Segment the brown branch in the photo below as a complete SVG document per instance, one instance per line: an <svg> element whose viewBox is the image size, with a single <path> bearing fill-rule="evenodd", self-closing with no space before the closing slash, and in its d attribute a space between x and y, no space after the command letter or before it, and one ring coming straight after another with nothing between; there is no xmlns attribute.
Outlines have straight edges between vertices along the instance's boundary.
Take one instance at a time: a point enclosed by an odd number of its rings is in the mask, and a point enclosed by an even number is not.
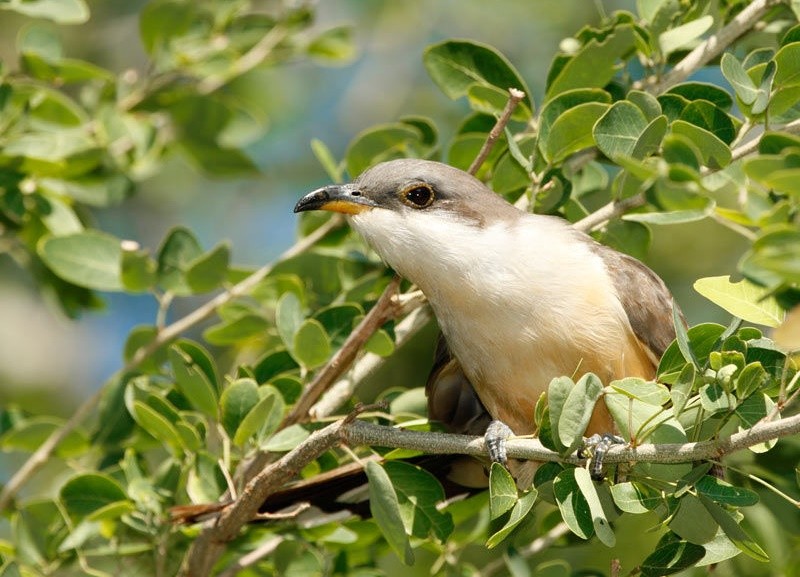
<svg viewBox="0 0 800 577"><path fill-rule="evenodd" d="M259 508L266 498L299 473L301 469L318 457L341 442L343 429L353 420L349 417L314 432L294 449L275 462L263 469L247 483L237 500L222 510L216 522L209 522L191 546L185 557L181 575L188 577L201 577L209 575L214 565L224 551L226 544L237 536L242 526L253 519L258 513Z"/></svg>
<svg viewBox="0 0 800 577"><path fill-rule="evenodd" d="M508 123L514 110L521 100L525 98L525 93L515 88L509 88L509 97L506 103L505 107L497 121L489 133L478 154L471 164L467 171L470 175L475 175L486 159Z"/></svg>

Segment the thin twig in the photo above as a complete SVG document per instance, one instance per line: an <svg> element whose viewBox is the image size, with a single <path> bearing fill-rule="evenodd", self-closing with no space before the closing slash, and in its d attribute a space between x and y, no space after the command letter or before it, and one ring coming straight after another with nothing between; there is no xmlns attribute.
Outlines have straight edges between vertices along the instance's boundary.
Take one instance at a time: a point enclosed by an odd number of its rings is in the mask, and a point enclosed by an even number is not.
<svg viewBox="0 0 800 577"><path fill-rule="evenodd" d="M395 318L398 308L395 302L401 279L396 274L372 308L364 317L358 325L348 336L345 342L323 368L318 371L311 382L307 385L299 399L284 419L278 429L284 428L307 419L309 410L319 399L324 392L349 368L359 351L374 333L389 320Z"/></svg>
<svg viewBox="0 0 800 577"><path fill-rule="evenodd" d="M518 550L516 554L526 559L550 547L556 541L565 535L569 533L569 527L563 522L556 525L545 534L540 536L524 547ZM481 574L487 577L502 569L505 565L505 561L504 557L500 557L486 564L482 569Z"/></svg>
<svg viewBox="0 0 800 577"><path fill-rule="evenodd" d="M274 552L280 544L285 540L283 537L276 536L269 539L245 555L218 575L218 577L234 577L242 570L253 565L262 559Z"/></svg>
<svg viewBox="0 0 800 577"><path fill-rule="evenodd" d="M475 175L486 159L508 123L514 110L521 100L525 98L525 93L515 88L509 88L509 97L506 103L505 107L497 121L489 133L478 154L471 164L467 171L470 175Z"/></svg>
<svg viewBox="0 0 800 577"><path fill-rule="evenodd" d="M784 0L754 0L738 14L724 27L701 43L688 54L661 78L656 80L648 79L635 83L633 88L646 90L653 94L660 94L689 77L693 73L721 54L723 50L758 23L772 7L779 4Z"/></svg>
<svg viewBox="0 0 800 577"><path fill-rule="evenodd" d="M319 419L332 415L344 405L353 395L358 384L365 380L370 375L384 362L384 358L374 353L367 353L355 363L347 377L341 379L331 386L309 412L312 418ZM395 347L399 348L404 345L431 321L431 313L429 308L420 306L411 312L395 326Z"/></svg>
<svg viewBox="0 0 800 577"><path fill-rule="evenodd" d="M288 31L285 27L275 26L266 34L248 51L226 68L225 73L206 77L198 83L197 89L200 94L209 94L228 84L231 80L251 70L263 62L263 61L278 44L288 36Z"/></svg>
<svg viewBox="0 0 800 577"><path fill-rule="evenodd" d="M90 415L99 403L104 391L120 376L136 368L156 350L213 314L218 307L238 296L247 293L270 273L274 266L274 262L259 269L240 282L180 319L161 330L153 341L138 350L124 368L113 375L97 392L87 399L63 425L54 431L14 474L0 492L0 511L3 511L21 488L39 468L46 463L58 445ZM291 258L304 252L334 229L342 225L345 220L337 215L308 235L301 239L281 255L276 262Z"/></svg>

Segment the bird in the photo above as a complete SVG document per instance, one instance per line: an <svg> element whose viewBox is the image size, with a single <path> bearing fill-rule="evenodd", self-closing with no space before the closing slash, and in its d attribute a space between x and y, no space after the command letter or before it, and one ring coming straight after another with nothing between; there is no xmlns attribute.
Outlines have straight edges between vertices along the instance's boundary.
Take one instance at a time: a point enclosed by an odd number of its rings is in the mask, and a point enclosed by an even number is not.
<svg viewBox="0 0 800 577"><path fill-rule="evenodd" d="M675 338L673 315L674 299L662 279L639 260L601 244L560 217L523 212L486 186L481 180L457 168L432 160L400 158L373 165L350 183L324 186L299 199L293 211L323 210L345 214L351 226L388 266L417 286L427 298L442 332L426 387L429 418L441 422L447 431L468 434L529 435L535 433L534 408L554 377L594 373L605 383L625 377L654 378L661 355ZM585 434L610 434L615 425L603 402L597 403Z"/></svg>
<svg viewBox="0 0 800 577"><path fill-rule="evenodd" d="M660 277L639 260L601 244L558 216L534 214L517 209L474 176L437 161L402 158L375 164L350 183L324 186L305 195L295 204L294 213L317 210L341 213L388 266L413 283L425 294L441 329L426 387L429 419L440 422L448 432L486 436L490 460L503 461L502 441L508 436L535 434L534 409L553 378L594 373L605 383L625 377L654 378L659 359L675 337L672 295ZM272 512L304 500L327 512L346 511L369 515L363 488L366 479L360 464L350 464L314 478L296 482L267 498L260 511ZM414 463L438 477L450 495L486 488L486 464L470 458L421 457ZM215 515L230 503L174 507L174 521L190 523ZM608 438L616 429L604 403L597 403L585 434ZM520 489L530 486L536 463L521 463L513 471Z"/></svg>

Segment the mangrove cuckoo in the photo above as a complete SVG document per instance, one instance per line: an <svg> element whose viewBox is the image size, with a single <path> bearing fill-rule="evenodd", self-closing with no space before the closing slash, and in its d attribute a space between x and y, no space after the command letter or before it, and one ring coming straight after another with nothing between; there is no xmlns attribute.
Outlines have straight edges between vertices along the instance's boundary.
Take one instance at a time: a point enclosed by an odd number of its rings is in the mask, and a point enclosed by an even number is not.
<svg viewBox="0 0 800 577"><path fill-rule="evenodd" d="M492 420L505 423L516 436L534 432L534 405L554 377L595 373L605 383L627 376L653 378L658 360L675 335L672 319L672 297L661 279L641 262L596 242L561 218L524 213L486 187L481 181L460 170L438 162L408 158L381 163L364 172L351 184L325 186L301 198L294 212L322 209L346 214L352 226L390 267L419 287L429 301L443 335L427 387L429 415L454 432L483 434ZM615 428L603 402L599 402L586 433L609 433Z"/></svg>

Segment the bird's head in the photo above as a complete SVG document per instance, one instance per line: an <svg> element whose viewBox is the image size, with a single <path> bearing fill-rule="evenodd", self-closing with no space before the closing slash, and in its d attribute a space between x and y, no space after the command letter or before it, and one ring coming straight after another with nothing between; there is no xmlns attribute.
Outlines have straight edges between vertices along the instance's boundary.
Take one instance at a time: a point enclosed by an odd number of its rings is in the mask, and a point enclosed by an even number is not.
<svg viewBox="0 0 800 577"><path fill-rule="evenodd" d="M378 164L364 172L353 183L325 186L306 195L296 204L294 211L324 210L342 213L348 216L352 225L387 263L409 279L418 283L422 280L416 270L424 265L430 270L446 268L449 262L465 264L463 252L474 251L482 230L500 222L510 224L523 214L468 173L442 163L417 159L398 159Z"/></svg>
<svg viewBox="0 0 800 577"><path fill-rule="evenodd" d="M498 212L508 213L512 207L486 187L481 181L461 170L439 162L416 159L398 159L377 164L363 173L352 183L326 186L304 196L295 206L294 212L324 210L342 213L350 216L363 215L376 209L394 212L406 219L412 219L415 213L437 213L444 219L456 219L480 225Z"/></svg>

